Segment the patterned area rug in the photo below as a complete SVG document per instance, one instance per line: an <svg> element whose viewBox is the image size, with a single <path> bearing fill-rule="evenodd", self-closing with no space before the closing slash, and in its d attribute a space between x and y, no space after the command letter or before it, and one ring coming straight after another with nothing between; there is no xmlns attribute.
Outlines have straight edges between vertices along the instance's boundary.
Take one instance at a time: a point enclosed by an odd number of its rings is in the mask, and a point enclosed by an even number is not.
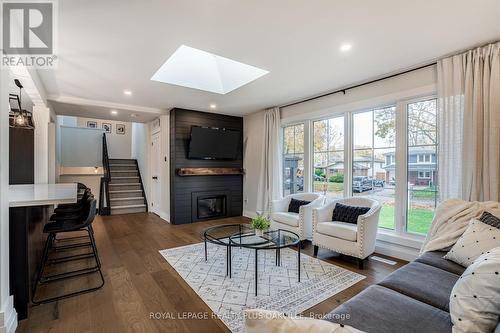
<svg viewBox="0 0 500 333"><path fill-rule="evenodd" d="M301 253L301 283L297 278L297 252L287 248L281 250L281 266L275 266L275 250L260 250L258 260L258 297L255 296L255 250L243 248L232 248L232 278L226 277L226 247L208 243L208 262L204 257L204 244L200 243L159 251L167 261L225 324L234 333L245 333L243 310L247 308L257 308L275 310L290 315L296 315L355 284L366 277L361 275L306 255Z"/></svg>

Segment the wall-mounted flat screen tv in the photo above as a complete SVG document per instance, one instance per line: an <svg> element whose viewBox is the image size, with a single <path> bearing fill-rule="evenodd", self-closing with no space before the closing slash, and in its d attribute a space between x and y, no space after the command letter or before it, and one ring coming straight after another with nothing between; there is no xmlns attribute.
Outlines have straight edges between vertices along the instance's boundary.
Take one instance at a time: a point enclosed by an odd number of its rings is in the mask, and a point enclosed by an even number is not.
<svg viewBox="0 0 500 333"><path fill-rule="evenodd" d="M239 151L238 152L241 141L241 131L229 129L198 126L192 126L191 131L191 136L189 144L188 158L193 159L231 160L237 159Z"/></svg>

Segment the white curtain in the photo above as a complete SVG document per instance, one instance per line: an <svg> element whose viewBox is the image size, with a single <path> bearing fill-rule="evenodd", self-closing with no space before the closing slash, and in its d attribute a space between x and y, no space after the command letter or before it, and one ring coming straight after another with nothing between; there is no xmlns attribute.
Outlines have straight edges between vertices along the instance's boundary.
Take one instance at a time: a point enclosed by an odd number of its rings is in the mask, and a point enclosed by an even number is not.
<svg viewBox="0 0 500 333"><path fill-rule="evenodd" d="M258 196L258 205L257 207L259 212L268 215L271 200L276 200L282 197L282 167L280 137L281 139L281 132L280 109L276 107L265 111L264 119L263 138L262 162Z"/></svg>
<svg viewBox="0 0 500 333"><path fill-rule="evenodd" d="M500 185L500 42L482 47L438 61L439 133L439 180L441 200L452 198L459 198L470 201L499 201Z"/></svg>

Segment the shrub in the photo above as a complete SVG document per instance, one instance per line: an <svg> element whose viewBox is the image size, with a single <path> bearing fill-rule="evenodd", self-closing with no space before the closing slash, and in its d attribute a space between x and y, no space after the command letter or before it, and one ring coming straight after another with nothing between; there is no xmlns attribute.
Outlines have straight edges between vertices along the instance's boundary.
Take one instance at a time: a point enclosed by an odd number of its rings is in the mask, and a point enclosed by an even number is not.
<svg viewBox="0 0 500 333"><path fill-rule="evenodd" d="M343 183L344 181L344 175L342 174L337 174L333 176L332 175L329 179L329 182L338 183Z"/></svg>
<svg viewBox="0 0 500 333"><path fill-rule="evenodd" d="M315 175L319 177L325 177L325 174L323 170L321 169L315 169Z"/></svg>

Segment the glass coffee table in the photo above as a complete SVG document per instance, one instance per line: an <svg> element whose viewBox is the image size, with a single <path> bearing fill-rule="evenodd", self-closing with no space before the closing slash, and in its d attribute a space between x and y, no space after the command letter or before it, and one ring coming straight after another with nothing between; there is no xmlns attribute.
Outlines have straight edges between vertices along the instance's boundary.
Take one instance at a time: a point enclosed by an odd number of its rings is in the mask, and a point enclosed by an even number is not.
<svg viewBox="0 0 500 333"><path fill-rule="evenodd" d="M205 248L205 260L207 260L207 242L212 243L226 247L226 273L231 279L231 248L236 247L241 247L255 250L255 295L257 295L258 289L258 250L276 250L276 266L281 266L281 249L297 245L298 283L300 281L300 238L296 233L280 229L266 231L261 235L256 235L254 230L249 225L241 224L231 224L211 227L204 232Z"/></svg>

